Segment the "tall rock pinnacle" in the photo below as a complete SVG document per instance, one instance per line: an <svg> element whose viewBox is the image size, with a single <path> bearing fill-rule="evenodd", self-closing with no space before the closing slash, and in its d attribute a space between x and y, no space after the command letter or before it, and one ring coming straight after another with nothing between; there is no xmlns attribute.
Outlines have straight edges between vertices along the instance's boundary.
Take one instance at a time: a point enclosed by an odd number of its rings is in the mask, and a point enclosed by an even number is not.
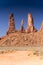
<svg viewBox="0 0 43 65"><path fill-rule="evenodd" d="M20 32L24 32L24 20L22 19L21 23Z"/></svg>
<svg viewBox="0 0 43 65"><path fill-rule="evenodd" d="M43 29L43 20L41 26L40 31L42 31Z"/></svg>
<svg viewBox="0 0 43 65"><path fill-rule="evenodd" d="M26 31L27 32L33 32L37 31L34 26L34 22L33 19L32 14L28 14L28 25Z"/></svg>
<svg viewBox="0 0 43 65"><path fill-rule="evenodd" d="M7 34L9 34L15 32L15 25L14 18L13 14L10 14L9 19L9 24L8 22L9 28L7 32Z"/></svg>

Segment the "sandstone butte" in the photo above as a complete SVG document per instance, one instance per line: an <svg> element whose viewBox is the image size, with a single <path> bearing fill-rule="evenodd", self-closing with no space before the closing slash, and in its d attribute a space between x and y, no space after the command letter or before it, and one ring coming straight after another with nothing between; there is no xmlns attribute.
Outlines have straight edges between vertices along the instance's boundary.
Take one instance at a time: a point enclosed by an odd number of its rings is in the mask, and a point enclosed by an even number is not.
<svg viewBox="0 0 43 65"><path fill-rule="evenodd" d="M21 23L20 30L16 30L15 26L14 15L12 14L10 14L9 18L8 29L5 36L1 37L0 40L0 46L43 46L43 21L41 27L39 31L34 27L34 21L31 13L29 14L28 15L28 24L26 30L24 28L24 20L22 19Z"/></svg>

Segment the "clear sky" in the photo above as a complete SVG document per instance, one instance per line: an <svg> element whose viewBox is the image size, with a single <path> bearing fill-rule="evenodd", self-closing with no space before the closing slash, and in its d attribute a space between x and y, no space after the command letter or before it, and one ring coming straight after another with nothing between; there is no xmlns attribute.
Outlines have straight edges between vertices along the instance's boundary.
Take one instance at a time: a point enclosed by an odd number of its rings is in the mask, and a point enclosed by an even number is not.
<svg viewBox="0 0 43 65"><path fill-rule="evenodd" d="M21 20L24 19L24 27L26 30L27 24L27 17L28 13L32 13L34 20L34 24L35 28L39 30L40 29L43 18L43 0L0 0L0 36L2 36L6 35L6 32L8 29L9 15L11 13L15 14L14 15L14 17L16 28L17 29L19 30L20 26Z"/></svg>

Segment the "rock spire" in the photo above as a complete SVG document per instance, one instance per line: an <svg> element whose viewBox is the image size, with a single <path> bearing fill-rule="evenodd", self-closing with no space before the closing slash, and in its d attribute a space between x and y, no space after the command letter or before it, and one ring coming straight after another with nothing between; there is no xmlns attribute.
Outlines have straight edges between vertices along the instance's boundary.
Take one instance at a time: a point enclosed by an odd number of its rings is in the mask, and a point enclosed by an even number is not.
<svg viewBox="0 0 43 65"><path fill-rule="evenodd" d="M21 23L20 32L24 32L24 20L22 19Z"/></svg>
<svg viewBox="0 0 43 65"><path fill-rule="evenodd" d="M27 32L33 32L37 31L34 26L34 22L33 19L32 14L28 14L28 25L26 31Z"/></svg>
<svg viewBox="0 0 43 65"><path fill-rule="evenodd" d="M43 20L41 26L40 31L42 31L43 29Z"/></svg>
<svg viewBox="0 0 43 65"><path fill-rule="evenodd" d="M15 31L15 27L14 16L13 14L10 14L9 19L9 23L8 24L9 28L7 32L7 34L12 33L16 32Z"/></svg>

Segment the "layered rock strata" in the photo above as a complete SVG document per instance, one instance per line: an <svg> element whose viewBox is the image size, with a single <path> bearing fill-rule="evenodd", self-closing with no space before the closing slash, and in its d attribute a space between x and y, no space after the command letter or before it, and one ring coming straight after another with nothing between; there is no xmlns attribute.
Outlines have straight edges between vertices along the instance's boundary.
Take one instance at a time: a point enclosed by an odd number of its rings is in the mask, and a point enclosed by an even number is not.
<svg viewBox="0 0 43 65"><path fill-rule="evenodd" d="M13 14L10 14L9 19L9 23L8 24L9 28L7 32L7 34L14 33L15 31L15 25L14 18Z"/></svg>

